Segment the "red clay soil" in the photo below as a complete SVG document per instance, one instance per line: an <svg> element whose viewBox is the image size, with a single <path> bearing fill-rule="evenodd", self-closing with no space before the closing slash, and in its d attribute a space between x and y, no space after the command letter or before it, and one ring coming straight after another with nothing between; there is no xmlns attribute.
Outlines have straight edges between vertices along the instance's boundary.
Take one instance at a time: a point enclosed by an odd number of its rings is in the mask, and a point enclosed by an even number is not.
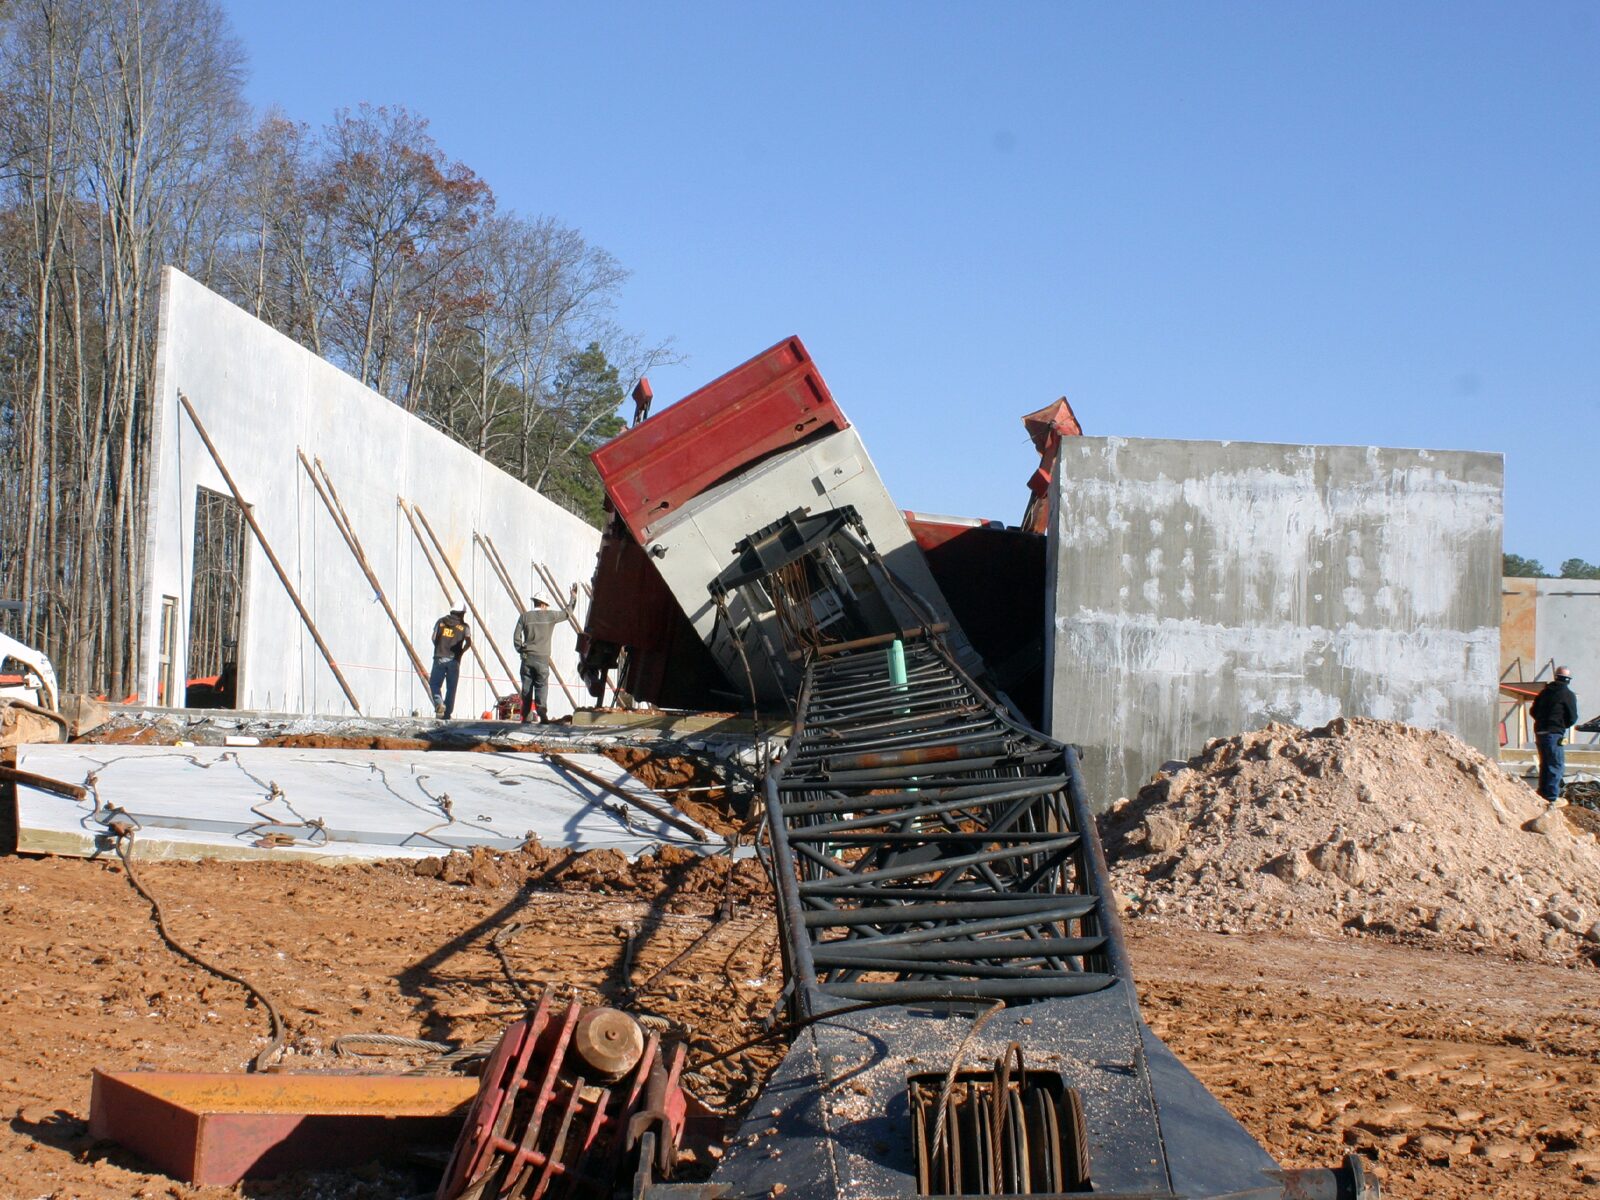
<svg viewBox="0 0 1600 1200"><path fill-rule="evenodd" d="M1586 807L1573 804L1565 807L1562 811L1570 823L1576 830L1600 837L1600 811Z"/></svg>
<svg viewBox="0 0 1600 1200"><path fill-rule="evenodd" d="M1454 952L1332 938L1262 934L1237 936L1134 925L1129 937L1145 1015L1155 1030L1265 1147L1287 1166L1328 1166L1352 1149L1373 1159L1385 1196L1397 1200L1555 1200L1600 1187L1600 974L1587 965L1571 969Z"/></svg>
<svg viewBox="0 0 1600 1200"><path fill-rule="evenodd" d="M314 734L294 734L260 739L260 745L267 747L333 749L348 750L362 749L371 750L397 750L426 751L433 747L423 739L382 736L355 737L338 735Z"/></svg>
<svg viewBox="0 0 1600 1200"><path fill-rule="evenodd" d="M135 745L166 745L172 743L174 736L170 729L163 729L155 724L143 725L118 725L99 728L73 740L94 744Z"/></svg>
<svg viewBox="0 0 1600 1200"><path fill-rule="evenodd" d="M1129 934L1148 1020L1274 1155L1290 1165L1331 1165L1349 1148L1373 1156L1387 1195L1402 1200L1528 1199L1576 1195L1600 1181L1600 1017L1595 1014L1596 974L1441 950L1272 934L1231 937L1135 924ZM382 1031L464 1043L490 1036L521 1011L515 988L488 943L499 931L520 986L562 982L590 1001L628 1002L620 971L626 939L634 937L633 1004L690 1037L692 1058L750 1037L775 1000L780 971L770 906L757 867L689 861L673 851L636 865L601 852L573 857L533 848L521 853L336 869L296 864L147 864L139 874L166 905L174 934L263 985L291 1027L290 1070L348 1069L329 1049L341 1034ZM370 1200L430 1193L436 1168L396 1162L225 1189L180 1185L87 1134L90 1067L239 1071L266 1042L267 1018L236 986L205 974L159 941L145 904L117 864L12 857L0 859L0 917L9 933L0 1011L10 1046L0 1066L0 1097L10 1121L0 1135L0 1196L22 1198L219 1200L225 1196ZM746 1099L777 1053L762 1050L721 1069L703 1089L711 1101Z"/></svg>
<svg viewBox="0 0 1600 1200"><path fill-rule="evenodd" d="M664 754L649 748L628 746L610 746L600 749L601 753L624 768L644 785L671 799L676 807L711 831L725 836L738 833L741 825L729 816L724 779L719 776L708 761L694 756Z"/></svg>

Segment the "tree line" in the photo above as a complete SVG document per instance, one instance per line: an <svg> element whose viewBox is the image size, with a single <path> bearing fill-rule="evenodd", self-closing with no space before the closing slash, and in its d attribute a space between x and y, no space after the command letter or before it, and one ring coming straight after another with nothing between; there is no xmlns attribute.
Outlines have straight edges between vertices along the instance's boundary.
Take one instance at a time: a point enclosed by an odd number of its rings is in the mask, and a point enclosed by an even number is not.
<svg viewBox="0 0 1600 1200"><path fill-rule="evenodd" d="M1558 578L1587 580L1600 579L1600 565L1591 564L1581 558L1572 558L1563 561L1557 574L1553 575L1545 569L1539 560L1505 552L1503 556L1503 576L1511 578Z"/></svg>
<svg viewBox="0 0 1600 1200"><path fill-rule="evenodd" d="M19 637L49 652L68 689L122 696L135 687L159 273L171 263L584 518L599 523L601 492L586 453L622 427L616 412L631 381L671 353L619 328L612 309L627 274L613 257L559 220L500 210L489 184L437 146L424 119L402 107L358 105L313 128L276 112L253 112L242 96L244 53L213 0L25 0L0 10L0 597L25 601Z"/></svg>

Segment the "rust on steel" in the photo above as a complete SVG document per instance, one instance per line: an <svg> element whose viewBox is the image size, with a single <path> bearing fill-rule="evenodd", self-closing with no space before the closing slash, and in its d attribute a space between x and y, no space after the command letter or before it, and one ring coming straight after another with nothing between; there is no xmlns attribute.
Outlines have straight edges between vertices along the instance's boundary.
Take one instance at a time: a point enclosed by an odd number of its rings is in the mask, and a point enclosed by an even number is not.
<svg viewBox="0 0 1600 1200"><path fill-rule="evenodd" d="M586 1064L604 1078L614 1081L632 1070L644 1052L646 1040L642 1029L634 1018L615 1008L597 1007L586 1010L574 1030L573 1047Z"/></svg>
<svg viewBox="0 0 1600 1200"><path fill-rule="evenodd" d="M829 770L869 769L919 765L1006 753L1012 748L1006 739L994 739L965 744L944 744L905 750L870 752L833 756L826 761Z"/></svg>
<svg viewBox="0 0 1600 1200"><path fill-rule="evenodd" d="M89 792L81 786L19 769L13 766L0 763L0 782L9 782L78 801L88 801Z"/></svg>
<svg viewBox="0 0 1600 1200"><path fill-rule="evenodd" d="M909 640L947 632L949 628L947 621L916 627L899 632L877 635L823 646L813 652L819 656L829 656L887 644L897 640ZM793 652L788 656L792 662L804 658L804 652Z"/></svg>
<svg viewBox="0 0 1600 1200"><path fill-rule="evenodd" d="M179 392L178 399L241 510L246 521L286 591L319 650L342 689L353 710L359 715L362 710L353 692L295 588L292 584L255 517L252 505L244 499L236 483L190 401L183 393Z"/></svg>
<svg viewBox="0 0 1600 1200"><path fill-rule="evenodd" d="M289 1170L341 1165L405 1151L419 1142L436 1141L447 1147L478 1087L478 1079L462 1076L305 1073L231 1074L146 1071L116 1073L93 1071L89 1126L94 1136L126 1147L174 1177L191 1183L230 1186L242 1179L268 1176Z"/></svg>

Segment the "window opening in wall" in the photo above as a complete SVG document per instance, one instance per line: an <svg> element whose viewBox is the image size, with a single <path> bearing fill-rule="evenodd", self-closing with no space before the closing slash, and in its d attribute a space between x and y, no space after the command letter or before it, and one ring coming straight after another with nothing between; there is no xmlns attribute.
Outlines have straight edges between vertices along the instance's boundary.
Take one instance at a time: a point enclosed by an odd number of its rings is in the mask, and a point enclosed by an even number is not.
<svg viewBox="0 0 1600 1200"><path fill-rule="evenodd" d="M246 540L248 533L242 510L234 498L199 487L196 500L187 674L187 706L197 708L236 708L246 569Z"/></svg>

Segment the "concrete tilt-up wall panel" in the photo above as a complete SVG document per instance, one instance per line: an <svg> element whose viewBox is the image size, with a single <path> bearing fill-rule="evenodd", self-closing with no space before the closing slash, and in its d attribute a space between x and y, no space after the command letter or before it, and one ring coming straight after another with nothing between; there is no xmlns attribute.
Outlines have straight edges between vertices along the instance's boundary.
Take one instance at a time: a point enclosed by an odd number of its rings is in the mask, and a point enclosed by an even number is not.
<svg viewBox="0 0 1600 1200"><path fill-rule="evenodd" d="M1280 721L1313 728L1341 715L1395 720L1454 733L1489 754L1495 751L1503 468L1499 455L1419 450L1075 437L1062 443L1052 494L1048 723L1054 736L1082 745L1090 793L1098 806L1135 793L1163 763L1197 754L1207 741Z"/></svg>
<svg viewBox="0 0 1600 1200"><path fill-rule="evenodd" d="M428 697L378 600L299 463L296 450L323 461L380 583L425 665L431 665L430 629L448 605L397 501L400 496L422 507L515 672L519 666L510 639L517 611L473 535L491 538L524 598L544 592L531 563L546 563L563 589L591 578L599 531L373 390L169 266L163 274L156 368L140 692L147 702L157 699L162 600L176 599L179 617L174 633L177 686L180 691L187 661L197 488L229 492L177 398L180 392L190 400L367 715L430 713ZM264 555L249 535L239 662L238 707L295 712L349 712L349 704ZM493 683L484 679L470 653L463 661L456 715L474 716L490 707L495 696L515 690L480 629L474 634ZM564 625L557 633L553 663L577 692L575 635ZM550 706L557 715L571 708L552 677Z"/></svg>
<svg viewBox="0 0 1600 1200"><path fill-rule="evenodd" d="M1600 710L1600 580L1508 577L1502 581L1502 615L1501 677L1509 682L1549 681L1556 666L1568 666L1574 674L1573 686L1578 698L1581 719L1587 720ZM1502 697L1502 715L1509 717L1505 731L1509 744L1523 747L1532 746L1533 725L1525 709L1517 713L1510 699ZM1600 735L1579 733L1572 738L1575 745L1590 747L1600 741Z"/></svg>

